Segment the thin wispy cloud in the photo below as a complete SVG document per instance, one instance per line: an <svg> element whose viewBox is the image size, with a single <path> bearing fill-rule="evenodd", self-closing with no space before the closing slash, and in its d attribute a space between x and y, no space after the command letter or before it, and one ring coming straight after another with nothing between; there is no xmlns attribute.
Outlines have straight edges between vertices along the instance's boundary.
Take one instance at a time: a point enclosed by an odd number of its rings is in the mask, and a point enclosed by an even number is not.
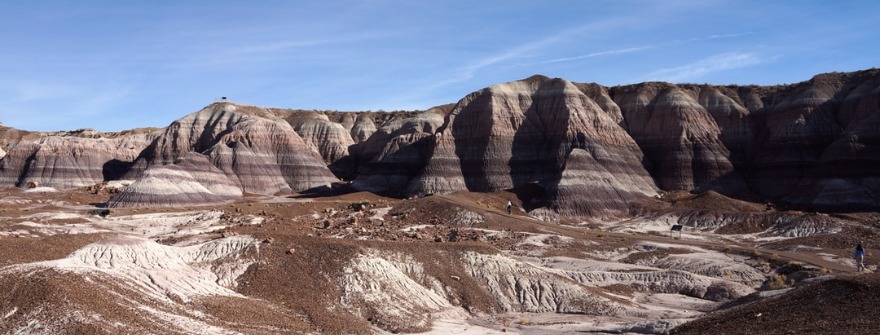
<svg viewBox="0 0 880 335"><path fill-rule="evenodd" d="M474 77L477 72L485 68L513 59L524 56L538 49L554 44L561 40L571 32L563 32L563 33L551 36L529 43L517 46L499 53L490 55L475 61L460 68L454 77L439 84L444 85L465 81Z"/></svg>
<svg viewBox="0 0 880 335"><path fill-rule="evenodd" d="M732 52L728 53L720 54L705 58L689 64L675 67L659 69L646 75L643 80L677 82L694 81L712 73L751 66L759 64L766 61L753 53Z"/></svg>
<svg viewBox="0 0 880 335"><path fill-rule="evenodd" d="M515 59L528 57L538 50L568 41L577 36L608 30L631 23L631 18L615 18L579 26L552 34L540 39L508 49L498 53L489 55L464 66L458 69L453 77L447 80L437 83L435 87L445 86L451 84L465 81L474 77L476 73L488 67L497 65L503 62Z"/></svg>
<svg viewBox="0 0 880 335"><path fill-rule="evenodd" d="M411 95L420 96L428 92L473 79L481 70L513 60L531 57L539 50L570 41L574 38L612 31L624 27L633 27L642 23L643 17L636 15L622 15L561 31L531 42L513 47L494 54L487 55L455 70L445 79L426 86ZM656 45L648 45L627 48L599 51L571 57L560 57L538 62L513 64L505 67L515 67L522 64L527 66L567 62L597 57L620 54L633 53L657 47Z"/></svg>
<svg viewBox="0 0 880 335"><path fill-rule="evenodd" d="M170 68L209 69L232 64L247 64L267 66L272 64L265 60L276 61L293 53L305 53L310 50L326 47L354 48L368 41L386 39L394 35L390 33L360 33L343 36L319 36L309 39L289 39L279 36L275 39L257 43L228 43L222 47L217 48L212 44L192 45L193 51L180 59L173 59L169 64Z"/></svg>
<svg viewBox="0 0 880 335"><path fill-rule="evenodd" d="M351 34L344 36L336 36L319 39L289 40L280 39L275 41L271 41L260 44L250 44L228 49L224 53L230 56L246 56L260 54L290 51L298 48L324 45L347 44L371 40L388 38L399 34L383 33L361 33L357 34Z"/></svg>
<svg viewBox="0 0 880 335"><path fill-rule="evenodd" d="M693 42L713 40L739 37L751 35L754 33L752 32L740 32L742 33L719 34L715 34L702 37L698 37L690 38L684 42Z"/></svg>
<svg viewBox="0 0 880 335"><path fill-rule="evenodd" d="M880 1L845 5L818 1L768 4L764 1L701 0L635 1L504 1L504 6L484 1L287 1L255 4L194 0L158 4L131 1L103 2L101 6L82 6L54 0L53 5L32 1L9 2L0 13L6 24L0 32L4 50L0 55L0 120L11 126L31 130L89 126L104 130L164 125L220 95L265 106L350 110L367 109L423 108L456 101L473 90L539 73L568 79L614 85L651 80L772 84L802 80L822 72L855 70L879 66L875 57L880 30L859 29L874 22ZM784 55L786 61L763 66ZM785 15L786 23L775 19Z"/></svg>
<svg viewBox="0 0 880 335"><path fill-rule="evenodd" d="M517 66L530 66L534 65L558 63L576 61L591 58L623 54L642 51L654 48L654 46L645 46L641 47L634 47L601 51L570 57L564 57L558 58L535 62L515 64Z"/></svg>
<svg viewBox="0 0 880 335"><path fill-rule="evenodd" d="M559 63L577 61L597 57L618 55L643 51L663 47L677 45L684 43L689 43L705 41L738 37L753 34L750 32L745 32L743 33L719 34L700 37L696 37L685 40L656 45L650 45L634 47L616 49L593 52L581 55L568 57L563 57L540 61L515 64L514 66L532 66L537 65Z"/></svg>

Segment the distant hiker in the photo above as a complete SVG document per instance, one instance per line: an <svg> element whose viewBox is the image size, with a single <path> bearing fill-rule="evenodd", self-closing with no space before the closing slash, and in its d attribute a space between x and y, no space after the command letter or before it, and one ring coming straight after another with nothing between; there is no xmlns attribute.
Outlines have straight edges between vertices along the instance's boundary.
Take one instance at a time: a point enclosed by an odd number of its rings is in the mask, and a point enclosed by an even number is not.
<svg viewBox="0 0 880 335"><path fill-rule="evenodd" d="M855 248L854 257L856 261L857 265L857 271L862 271L865 269L864 260L865 255L865 251L861 242L859 242Z"/></svg>
<svg viewBox="0 0 880 335"><path fill-rule="evenodd" d="M512 212L512 202L509 200L508 199L507 206L507 210L508 214L511 214Z"/></svg>

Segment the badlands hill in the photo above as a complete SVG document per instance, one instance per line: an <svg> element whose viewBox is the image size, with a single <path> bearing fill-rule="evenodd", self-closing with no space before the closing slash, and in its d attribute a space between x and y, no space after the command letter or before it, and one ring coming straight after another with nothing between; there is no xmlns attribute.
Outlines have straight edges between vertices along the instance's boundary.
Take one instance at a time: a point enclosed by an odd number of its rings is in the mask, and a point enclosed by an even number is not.
<svg viewBox="0 0 880 335"><path fill-rule="evenodd" d="M103 134L89 130L43 134L0 127L0 185L21 187L30 182L57 188L83 187L116 179L160 178L170 185L178 181L173 173L145 173L151 169L162 169L191 152L201 155L226 177L220 179L245 193L272 194L326 187L343 179L356 189L403 197L428 193L514 191L532 214L548 217L625 217L632 214L633 204L668 192L713 190L736 198L798 208L841 211L877 209L880 202L880 170L875 169L880 158L880 70L823 74L805 82L781 86L716 86L652 82L625 86L606 87L538 76L490 87L471 93L455 104L414 112L327 112L261 108L218 101L163 128ZM175 191L169 185L156 202L197 203L217 198L210 194L190 197L191 192ZM123 196L111 202L115 207L149 203L149 199ZM189 164L204 170L205 164Z"/></svg>
<svg viewBox="0 0 880 335"><path fill-rule="evenodd" d="M880 172L875 166L880 156L880 70L819 75L807 82L775 87L648 84L611 87L536 76L475 91L456 103L416 112L334 112L265 108L220 101L179 119L165 128L106 133L91 130L45 133L0 128L0 334L379 334L398 333L459 334L705 334L820 333L865 334L880 328L876 302ZM867 270L856 272L851 248L860 240L868 246ZM686 228L677 234L669 231L674 223Z"/></svg>

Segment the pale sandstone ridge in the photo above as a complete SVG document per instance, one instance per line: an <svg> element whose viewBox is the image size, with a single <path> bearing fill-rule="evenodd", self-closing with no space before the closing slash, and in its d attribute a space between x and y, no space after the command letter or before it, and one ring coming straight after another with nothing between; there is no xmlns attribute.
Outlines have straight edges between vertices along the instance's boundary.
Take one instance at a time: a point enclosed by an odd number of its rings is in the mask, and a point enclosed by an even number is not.
<svg viewBox="0 0 880 335"><path fill-rule="evenodd" d="M154 166L150 168L134 183L112 197L108 204L109 207L174 207L184 205L201 205L241 199L242 193L241 189L219 169L213 166L206 156L192 152L182 155L174 164Z"/></svg>
<svg viewBox="0 0 880 335"><path fill-rule="evenodd" d="M0 132L0 150L7 151L0 161L0 185L24 187L28 182L34 182L40 185L58 188L71 188L87 186L118 177L137 156L158 135L156 129L139 129L115 133L104 133L89 129L66 132L30 132L20 131L10 128L2 128Z"/></svg>
<svg viewBox="0 0 880 335"><path fill-rule="evenodd" d="M319 153L305 143L289 124L266 109L249 106L241 106L228 103L216 103L172 123L150 147L141 154L130 174L138 176L150 167L172 164L181 156L189 152L195 152L207 156L208 160L244 192L259 194L298 191L329 185L337 180L324 163Z"/></svg>

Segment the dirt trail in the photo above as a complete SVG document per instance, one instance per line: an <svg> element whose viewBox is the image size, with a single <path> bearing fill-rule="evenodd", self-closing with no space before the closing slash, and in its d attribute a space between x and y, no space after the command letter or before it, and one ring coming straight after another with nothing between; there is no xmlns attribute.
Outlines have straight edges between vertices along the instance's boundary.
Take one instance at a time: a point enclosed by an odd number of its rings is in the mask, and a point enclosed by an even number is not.
<svg viewBox="0 0 880 335"><path fill-rule="evenodd" d="M826 269L833 273L857 273L852 267L826 260L811 254L782 251L758 247L750 247L725 243L716 243L704 241L672 238L648 235L601 231L604 236L628 239L635 239L653 242L701 247L715 250L727 249L733 252L743 254L754 254L767 255L779 259L804 263ZM498 216L521 224L530 226L536 230L581 239L591 233L599 232L588 228L551 224L526 216L506 213L506 210L498 209L490 209L470 203L449 195L438 195L443 199L470 210Z"/></svg>

